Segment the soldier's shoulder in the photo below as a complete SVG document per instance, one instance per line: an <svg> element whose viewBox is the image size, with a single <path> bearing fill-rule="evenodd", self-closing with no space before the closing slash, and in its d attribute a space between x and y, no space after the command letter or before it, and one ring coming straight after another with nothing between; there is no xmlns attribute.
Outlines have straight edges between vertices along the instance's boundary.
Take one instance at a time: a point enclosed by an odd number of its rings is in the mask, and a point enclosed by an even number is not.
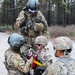
<svg viewBox="0 0 75 75"><path fill-rule="evenodd" d="M5 52L4 54L7 55L11 53L12 52L10 46Z"/></svg>
<svg viewBox="0 0 75 75"><path fill-rule="evenodd" d="M12 66L16 65L14 66L17 66L20 61L21 59L22 61L22 59L19 54L15 53L11 53L7 58L7 63ZM13 64L14 64L15 65L13 65Z"/></svg>
<svg viewBox="0 0 75 75"><path fill-rule="evenodd" d="M19 61L22 60L21 56L19 54L13 53L11 54L7 57L7 61L10 65L10 63L14 63Z"/></svg>
<svg viewBox="0 0 75 75"><path fill-rule="evenodd" d="M16 53L12 53L10 56L16 58L14 57L18 58L21 57L20 54Z"/></svg>
<svg viewBox="0 0 75 75"><path fill-rule="evenodd" d="M53 72L51 65L49 65L43 73L42 75L54 75Z"/></svg>
<svg viewBox="0 0 75 75"><path fill-rule="evenodd" d="M38 10L38 13L40 13L42 12Z"/></svg>
<svg viewBox="0 0 75 75"><path fill-rule="evenodd" d="M57 60L57 61L52 64L51 66L54 71L58 69L59 70L61 70L61 66L62 68L64 64L65 66L65 63L61 62Z"/></svg>
<svg viewBox="0 0 75 75"><path fill-rule="evenodd" d="M42 14L42 12L40 11L38 11L38 14Z"/></svg>
<svg viewBox="0 0 75 75"><path fill-rule="evenodd" d="M11 53L8 55L8 59L16 59L14 58L18 59L22 57L18 54L16 53L11 52L13 53Z"/></svg>
<svg viewBox="0 0 75 75"><path fill-rule="evenodd" d="M25 13L23 9L22 12L21 10L19 14L24 14Z"/></svg>

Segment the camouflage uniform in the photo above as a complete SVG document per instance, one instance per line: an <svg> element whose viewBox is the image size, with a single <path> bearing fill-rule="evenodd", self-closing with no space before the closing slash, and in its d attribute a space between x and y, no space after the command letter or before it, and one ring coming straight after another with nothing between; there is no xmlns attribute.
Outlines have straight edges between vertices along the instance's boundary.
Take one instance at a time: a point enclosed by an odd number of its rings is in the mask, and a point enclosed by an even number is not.
<svg viewBox="0 0 75 75"><path fill-rule="evenodd" d="M28 73L31 68L31 64L33 60L32 61L32 57L31 59L26 61L25 59L24 61L20 54L16 53L14 53L11 49L10 47L7 51L6 49L5 56L5 64L8 71L8 75L26 75L26 73Z"/></svg>
<svg viewBox="0 0 75 75"><path fill-rule="evenodd" d="M38 58L37 59L39 62L45 65L45 67L48 67L48 65L52 64L52 59L50 54L49 53L49 49L46 49L45 46L47 45L48 41L48 39L44 36L38 36L37 38L36 36L35 43L36 45L39 44L44 46L42 50L38 50L36 53Z"/></svg>
<svg viewBox="0 0 75 75"><path fill-rule="evenodd" d="M38 36L37 38L36 36L35 42L36 48L39 50L36 52L37 56L37 62L38 60L41 64L45 65L43 67L39 65L37 66L35 70L35 74L33 75L41 75L50 64L52 64L52 59L50 54L49 53L49 49L44 47L47 45L48 41L47 37L45 36Z"/></svg>
<svg viewBox="0 0 75 75"><path fill-rule="evenodd" d="M75 60L71 58L68 56L62 56L64 57L60 57L54 64L50 65L47 69L42 75L75 75Z"/></svg>
<svg viewBox="0 0 75 75"><path fill-rule="evenodd" d="M40 11L37 11L37 15L36 16L30 15L32 14L27 13L22 10L19 14L17 20L16 18L15 28L18 27L19 27L19 29L22 35L26 37L27 37L28 41L28 42L31 46L34 42L35 37L40 35L44 35L48 37L49 39L50 35L50 32L49 34L48 27L49 29L47 22L45 18ZM30 26L28 27L26 27L26 23L27 25L29 23Z"/></svg>
<svg viewBox="0 0 75 75"><path fill-rule="evenodd" d="M37 51L37 55L38 59L37 59L40 63L44 64L45 67L48 67L51 63L52 65L52 58L50 54L49 55L49 51L47 51L44 49L43 51L39 51L41 50Z"/></svg>
<svg viewBox="0 0 75 75"><path fill-rule="evenodd" d="M58 57L58 60L49 66L46 70L42 75L75 75L75 60L71 58L70 59L70 54L69 54L72 50L72 42L69 38L64 36L65 37L61 36L63 37L58 37L54 40L53 45L54 49L56 52L55 51L55 56Z"/></svg>

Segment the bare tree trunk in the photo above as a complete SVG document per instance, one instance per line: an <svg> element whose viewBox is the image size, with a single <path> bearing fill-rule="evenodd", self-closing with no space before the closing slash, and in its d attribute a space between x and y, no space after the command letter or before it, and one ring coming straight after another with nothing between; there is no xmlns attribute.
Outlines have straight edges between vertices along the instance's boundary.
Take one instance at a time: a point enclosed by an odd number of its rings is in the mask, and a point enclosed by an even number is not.
<svg viewBox="0 0 75 75"><path fill-rule="evenodd" d="M12 20L12 22L16 21L15 20L15 9L13 10L11 10L12 16L11 14ZM11 9L15 8L15 4L14 0L10 0L10 7ZM13 26L14 23L12 23L12 27L14 30L14 24Z"/></svg>

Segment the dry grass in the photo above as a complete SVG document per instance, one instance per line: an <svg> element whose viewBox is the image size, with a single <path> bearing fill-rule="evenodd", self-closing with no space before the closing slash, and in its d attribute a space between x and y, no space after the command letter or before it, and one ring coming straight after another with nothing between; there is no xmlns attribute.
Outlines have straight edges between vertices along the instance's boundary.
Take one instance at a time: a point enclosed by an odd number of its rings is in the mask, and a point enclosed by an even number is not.
<svg viewBox="0 0 75 75"><path fill-rule="evenodd" d="M6 34L18 33L19 33L18 30L12 29L6 29L6 33L5 31Z"/></svg>
<svg viewBox="0 0 75 75"><path fill-rule="evenodd" d="M74 41L75 39L75 25L73 25L69 26L71 25L65 27L59 26L50 26L50 38L52 39L59 36L67 36L73 39ZM8 34L11 34L15 32L18 32L18 30L14 30L10 29L8 30L6 30L7 35Z"/></svg>
<svg viewBox="0 0 75 75"><path fill-rule="evenodd" d="M69 36L67 37L71 36L69 37L75 37L75 26L73 25L64 27L60 26L51 26L50 29L50 36L52 37L65 36Z"/></svg>

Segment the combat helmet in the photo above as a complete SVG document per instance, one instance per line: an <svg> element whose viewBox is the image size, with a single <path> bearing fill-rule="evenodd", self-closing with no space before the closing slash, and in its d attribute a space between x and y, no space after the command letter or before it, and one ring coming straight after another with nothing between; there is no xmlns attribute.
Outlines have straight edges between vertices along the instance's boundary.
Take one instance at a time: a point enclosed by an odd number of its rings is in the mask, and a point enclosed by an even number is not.
<svg viewBox="0 0 75 75"><path fill-rule="evenodd" d="M54 41L53 46L55 50L67 50L72 49L72 42L69 38L65 36L60 36L62 37L57 37Z"/></svg>
<svg viewBox="0 0 75 75"><path fill-rule="evenodd" d="M19 49L25 42L25 39L22 35L15 33L11 34L8 38L8 43L11 47L13 49L17 49L15 48Z"/></svg>
<svg viewBox="0 0 75 75"><path fill-rule="evenodd" d="M30 8L31 10L35 10L39 9L39 6L40 4L38 0L29 0L27 3L26 7Z"/></svg>
<svg viewBox="0 0 75 75"><path fill-rule="evenodd" d="M44 36L41 35L41 36L36 37L35 42L35 44L40 44L44 46L46 46L48 42L48 39Z"/></svg>
<svg viewBox="0 0 75 75"><path fill-rule="evenodd" d="M34 16L36 16L39 8L40 6L40 4L38 0L29 0L26 5L23 9L26 14L30 13Z"/></svg>

